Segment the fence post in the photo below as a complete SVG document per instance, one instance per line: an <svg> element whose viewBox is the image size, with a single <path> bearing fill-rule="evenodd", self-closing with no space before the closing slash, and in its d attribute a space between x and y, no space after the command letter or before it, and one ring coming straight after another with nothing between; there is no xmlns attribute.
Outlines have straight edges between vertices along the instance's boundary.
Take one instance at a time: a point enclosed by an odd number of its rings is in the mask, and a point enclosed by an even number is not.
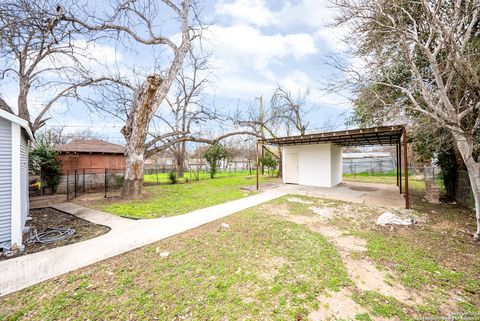
<svg viewBox="0 0 480 321"><path fill-rule="evenodd" d="M107 198L107 192L108 188L107 184L108 186L107 174L108 170L106 169L105 168L104 181L104 198Z"/></svg>
<svg viewBox="0 0 480 321"><path fill-rule="evenodd" d="M77 170L75 170L74 173L75 176L74 181L74 198L78 197L77 196Z"/></svg>
<svg viewBox="0 0 480 321"><path fill-rule="evenodd" d="M85 168L83 171L83 194L85 194Z"/></svg>
<svg viewBox="0 0 480 321"><path fill-rule="evenodd" d="M69 201L69 172L67 169L67 178L66 189L67 197L67 201Z"/></svg>
<svg viewBox="0 0 480 321"><path fill-rule="evenodd" d="M157 186L159 184L158 173L158 167L155 167L156 178Z"/></svg>

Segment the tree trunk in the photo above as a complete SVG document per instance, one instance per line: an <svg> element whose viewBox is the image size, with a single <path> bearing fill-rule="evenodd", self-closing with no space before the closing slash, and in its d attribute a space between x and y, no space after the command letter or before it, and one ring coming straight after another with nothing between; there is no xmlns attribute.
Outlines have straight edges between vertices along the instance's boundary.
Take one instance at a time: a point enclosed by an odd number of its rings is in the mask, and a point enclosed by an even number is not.
<svg viewBox="0 0 480 321"><path fill-rule="evenodd" d="M124 184L121 193L121 198L139 198L141 195L144 178L144 150L143 146L137 147L130 147L127 143L126 158L126 168Z"/></svg>
<svg viewBox="0 0 480 321"><path fill-rule="evenodd" d="M473 149L473 141L467 139L467 138L463 132L461 133L453 133L457 146L462 157L464 161L468 173L473 194L475 203L476 223L477 227L474 236L475 241L480 239L480 164L474 159L472 155Z"/></svg>
<svg viewBox="0 0 480 321"><path fill-rule="evenodd" d="M177 154L176 161L176 167L177 177L179 178L183 178L184 176L184 158L182 154L178 155Z"/></svg>
<svg viewBox="0 0 480 321"><path fill-rule="evenodd" d="M121 131L126 140L126 170L124 184L121 193L121 198L139 198L141 195L143 182L144 172L145 142L147 135L149 125L157 104L155 97L162 83L162 79L158 75L148 76L143 86L136 91L132 104L132 108L128 116L126 124Z"/></svg>
<svg viewBox="0 0 480 321"><path fill-rule="evenodd" d="M28 80L26 80L21 77L20 79L20 83L19 92L17 103L18 109L18 116L23 119L29 122L30 122L30 115L28 109L28 101L27 101L29 89L29 85Z"/></svg>
<svg viewBox="0 0 480 321"><path fill-rule="evenodd" d="M175 153L176 159L176 165L177 177L182 178L184 177L185 159L185 155L186 151L185 148L186 146L185 142L180 142L177 151L176 155Z"/></svg>

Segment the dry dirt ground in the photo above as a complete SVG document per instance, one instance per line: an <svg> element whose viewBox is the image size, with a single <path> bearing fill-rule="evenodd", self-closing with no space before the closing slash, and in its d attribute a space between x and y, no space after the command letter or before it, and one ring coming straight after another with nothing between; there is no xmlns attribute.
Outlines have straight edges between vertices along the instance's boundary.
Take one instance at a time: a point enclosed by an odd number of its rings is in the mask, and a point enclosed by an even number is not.
<svg viewBox="0 0 480 321"><path fill-rule="evenodd" d="M313 321L328 320L363 320L362 315L367 320L396 320L411 319L413 315L428 309L436 310L433 314L445 317L451 317L459 314L458 320L480 320L479 300L472 304L468 303L468 310L463 309L462 302L467 302L470 293L464 293L458 289L440 286L426 282L420 286L412 286L407 282L402 282L403 277L400 270L391 268L387 265L380 265L378 260L370 259L367 243L375 232L366 237L356 235L355 230L368 230L379 231L379 235L393 233L403 236L407 235L415 236L416 230L425 228L428 215L413 211L401 214L414 216L416 225L407 227L390 226L385 227L375 226L374 219L382 212L382 208L355 205L350 203L292 196L287 198L287 202L273 203L262 205L265 211L295 223L307 226L312 230L321 234L334 244L343 261L349 276L353 283L337 292L328 292L317 297L321 308L309 314L308 318ZM437 222L430 220L431 228L437 231L441 229L453 229L462 234L464 226L459 226L448 220ZM375 311L375 296L386 299L391 298L393 310ZM473 262L474 266L480 262L477 255ZM453 257L450 265L454 266L458 264ZM478 290L478 281L474 286ZM445 257L446 262L450 259Z"/></svg>
<svg viewBox="0 0 480 321"><path fill-rule="evenodd" d="M68 228L72 228L76 231L72 236L64 240L49 244L35 243L27 244L26 249L20 254L23 255L43 251L52 248L79 242L99 236L108 232L110 229L105 226L95 224L81 218L47 207L45 208L39 208L30 210L30 215L31 219L27 221L26 226L28 227L35 228L39 234L49 228L63 227ZM0 260L8 259L8 258L0 254Z"/></svg>

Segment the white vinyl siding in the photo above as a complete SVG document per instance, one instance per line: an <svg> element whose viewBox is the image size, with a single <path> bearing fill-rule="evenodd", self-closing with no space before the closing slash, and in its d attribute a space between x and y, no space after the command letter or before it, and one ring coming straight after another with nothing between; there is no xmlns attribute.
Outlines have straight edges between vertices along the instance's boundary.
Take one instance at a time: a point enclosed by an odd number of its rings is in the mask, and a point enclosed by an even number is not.
<svg viewBox="0 0 480 321"><path fill-rule="evenodd" d="M21 181L21 205L22 209L21 210L22 218L21 223L22 227L25 226L26 220L29 213L29 193L28 170L28 141L26 137L25 133L22 129L22 132L20 146L20 160L21 164L20 167L21 173L20 171Z"/></svg>
<svg viewBox="0 0 480 321"><path fill-rule="evenodd" d="M11 240L11 200L12 178L12 170L11 172L12 164L11 144L12 128L12 123L8 120L0 118L0 242L6 242Z"/></svg>

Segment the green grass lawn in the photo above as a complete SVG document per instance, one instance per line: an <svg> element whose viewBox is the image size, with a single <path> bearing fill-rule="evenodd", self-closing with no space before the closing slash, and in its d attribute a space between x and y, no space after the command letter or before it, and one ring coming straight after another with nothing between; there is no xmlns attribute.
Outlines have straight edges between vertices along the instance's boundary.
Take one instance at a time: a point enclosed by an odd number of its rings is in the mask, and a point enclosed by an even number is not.
<svg viewBox="0 0 480 321"><path fill-rule="evenodd" d="M203 170L196 173L188 171L184 173L184 178L178 178L178 182L192 181L201 180L210 179L210 172ZM169 178L169 173L153 173L144 175L144 183L170 183ZM218 171L216 174L216 178L230 177L235 176L248 176L255 175L255 171L243 170L233 170L229 171Z"/></svg>
<svg viewBox="0 0 480 321"><path fill-rule="evenodd" d="M3 298L0 307L0 320L226 320L306 320L309 312L319 308L317 296L327 290L334 291L350 283L341 259L334 246L321 235L305 227L268 214L260 206L173 237L26 289ZM171 254L165 258L159 257L161 251L167 251ZM221 228L221 222L229 223L230 229Z"/></svg>
<svg viewBox="0 0 480 321"><path fill-rule="evenodd" d="M97 209L117 215L135 218L153 218L183 214L194 210L226 202L255 194L255 191L250 191L242 190L241 187L255 185L255 175L251 176L230 176L218 177L214 179L205 179L198 181L190 181L189 183L173 184L167 184L143 187L149 196L139 200L134 200L122 201L117 198L109 199L99 199L88 202L83 201L82 199L78 200L79 204ZM272 182L277 180L263 175L260 182Z"/></svg>
<svg viewBox="0 0 480 321"><path fill-rule="evenodd" d="M354 174L346 173L343 174L343 180L346 181L370 183L389 184L396 185L397 180L395 171L390 172L377 173L363 172ZM410 173L409 178L409 187L412 189L418 189L425 190L425 184L423 178L419 178L418 176L412 176ZM436 176L436 182L442 191L443 189L443 182L440 176ZM404 178L402 174L402 182L404 182Z"/></svg>
<svg viewBox="0 0 480 321"><path fill-rule="evenodd" d="M346 173L343 174L343 179L346 181L360 182L371 183L396 184L396 171L390 172L377 173L363 172L354 174ZM411 176L408 177L412 180Z"/></svg>
<svg viewBox="0 0 480 321"><path fill-rule="evenodd" d="M474 213L457 205L447 204L429 204L423 201L418 190L414 189L412 195L415 214L424 219L423 223L407 227L380 227L373 223L384 208L338 201L295 196L301 202L292 202L289 196L252 208L167 239L50 280L2 298L0 308L0 320L284 320L307 320L310 313L329 307L323 300L340 290L349 289L350 296L344 298L361 306L365 310L352 316L351 320L416 320L430 318L447 318L452 311L463 313L470 320L477 320L480 315L480 252L467 231L474 231ZM387 284L400 284L420 298L421 302L404 301L377 291L360 289L358 279L350 277L344 250L325 238L324 228L336 228L342 236L362 238L366 243L364 252L350 252L349 260L365 260L388 272ZM311 207L328 209L329 219L320 218ZM169 257L161 257L160 252L169 251ZM222 227L221 223L229 223L229 228Z"/></svg>

